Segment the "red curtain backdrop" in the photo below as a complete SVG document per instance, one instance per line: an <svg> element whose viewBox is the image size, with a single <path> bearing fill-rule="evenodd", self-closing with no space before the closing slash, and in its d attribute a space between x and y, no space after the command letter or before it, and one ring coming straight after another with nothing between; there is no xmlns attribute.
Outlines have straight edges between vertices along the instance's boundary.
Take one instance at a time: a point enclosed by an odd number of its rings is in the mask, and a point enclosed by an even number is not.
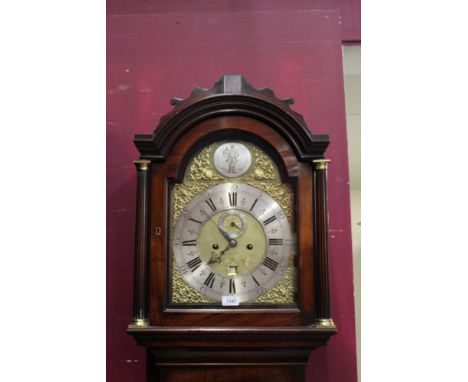
<svg viewBox="0 0 468 382"><path fill-rule="evenodd" d="M329 134L332 140L326 156L331 160L329 182L332 311L338 331L326 347L315 350L310 357L307 375L308 382L356 382L356 359L349 190L342 59L342 40L347 35L347 42L360 40L359 1L342 1L342 9L333 6L339 1L319 1L320 6L311 7L308 1L180 1L136 2L112 0L108 2L107 37L107 346L107 377L109 382L145 381L146 354L125 331L131 316L136 179L133 161L139 156L132 142L135 133L151 133L162 115L172 109L168 101L173 97L186 98L196 86L210 87L224 74L242 74L255 87L269 86L281 98L294 97L293 109L303 115L313 134ZM295 10L307 6L316 10Z"/></svg>

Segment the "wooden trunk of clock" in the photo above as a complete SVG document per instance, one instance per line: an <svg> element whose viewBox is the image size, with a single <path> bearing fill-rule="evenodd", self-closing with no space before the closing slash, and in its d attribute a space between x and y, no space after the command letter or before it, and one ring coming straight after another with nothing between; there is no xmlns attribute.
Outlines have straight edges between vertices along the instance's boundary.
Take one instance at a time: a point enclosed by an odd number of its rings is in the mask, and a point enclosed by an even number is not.
<svg viewBox="0 0 468 382"><path fill-rule="evenodd" d="M246 381L259 382L295 382L304 380L305 370L307 363L308 352L297 353L291 350L282 355L269 352L248 351L244 350L239 352L224 352L220 354L216 350L207 349L200 353L189 355L180 350L167 352L156 351L148 354L148 381L181 382L215 381L224 382L242 382Z"/></svg>
<svg viewBox="0 0 468 382"><path fill-rule="evenodd" d="M314 136L309 133L302 117L290 109L291 100L278 100L270 89L254 89L240 76L224 76L211 90L196 89L187 100L174 99L175 110L163 117L153 135L137 135L134 142L142 155L136 163L138 171L136 240L135 253L134 315L128 330L138 343L148 349L148 381L303 381L309 353L316 347L324 345L337 330L331 318L328 288L328 230L326 176L327 161L322 158L329 141L327 136ZM234 272L234 276L212 272L206 277L204 269L210 270L235 253L244 263L250 261L248 249L235 247L243 240L219 226L227 211L240 219L252 212L251 220L263 227L267 238L283 226L268 225L271 221L288 220L295 231L294 240L287 240L288 248L282 239L268 239L263 262L248 270L248 276L260 287L252 289L259 294L236 306L226 306L216 297L206 292L207 288L218 288L220 295L241 295L248 282ZM264 168L253 168L242 178L224 178L211 164L214 149L227 142L236 142L255 153L255 165L271 161L271 169L277 172L278 184L273 187L259 184L259 179L275 178ZM233 187L238 184L265 191L264 200L272 195L278 202L276 215L260 217L262 213L250 208L220 208L218 200L212 201L209 197L213 184ZM202 254L200 234L189 240L175 231L184 215L201 226L211 219L228 241L225 251L219 251L217 242L211 255ZM194 214L191 200L199 200L204 191L215 213L203 220ZM279 240L283 246L280 253L292 254L279 274L277 261L267 258ZM186 250L182 251L180 242L193 246L200 252L189 252L197 262L175 259L177 250L189 259ZM275 288L263 288L257 280L263 276L287 279L289 283L275 282ZM196 274L206 282L200 287L189 278ZM237 290L227 290L226 281L237 282ZM280 200L287 192L289 207ZM204 171L188 173L194 166ZM188 268L181 262L187 261L195 266Z"/></svg>

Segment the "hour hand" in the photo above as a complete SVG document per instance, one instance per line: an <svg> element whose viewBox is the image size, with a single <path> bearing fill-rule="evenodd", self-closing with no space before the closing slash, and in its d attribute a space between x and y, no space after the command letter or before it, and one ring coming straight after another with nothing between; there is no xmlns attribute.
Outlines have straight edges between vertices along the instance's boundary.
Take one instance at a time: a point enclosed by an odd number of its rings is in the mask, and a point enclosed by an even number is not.
<svg viewBox="0 0 468 382"><path fill-rule="evenodd" d="M221 262L221 258L227 250L228 250L233 247L237 246L237 241L233 239L228 239L228 245L218 254L217 254L213 252L208 262L208 264L217 263L215 262L219 263Z"/></svg>
<svg viewBox="0 0 468 382"><path fill-rule="evenodd" d="M212 252L212 254L208 262L208 264L217 263L221 263L221 258L224 254L231 246L231 243L229 238L229 242L228 246L224 249L218 254L217 254L214 252Z"/></svg>
<svg viewBox="0 0 468 382"><path fill-rule="evenodd" d="M221 256L217 254L213 253L209 260L207 264L217 263L221 263Z"/></svg>
<svg viewBox="0 0 468 382"><path fill-rule="evenodd" d="M219 230L225 239L229 242L229 241L233 239L232 238L230 234L226 231L218 224L217 226Z"/></svg>

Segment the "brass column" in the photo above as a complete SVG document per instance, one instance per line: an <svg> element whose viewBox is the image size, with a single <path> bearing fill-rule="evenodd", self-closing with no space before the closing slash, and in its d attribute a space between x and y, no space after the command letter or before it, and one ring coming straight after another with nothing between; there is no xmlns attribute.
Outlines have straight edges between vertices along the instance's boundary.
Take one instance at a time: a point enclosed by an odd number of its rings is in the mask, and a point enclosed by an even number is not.
<svg viewBox="0 0 468 382"><path fill-rule="evenodd" d="M147 294L148 250L148 231L149 201L149 186L150 178L149 173L151 161L147 160L136 160L134 163L137 169L137 193L136 216L135 258L134 263L134 286L133 309L133 318L128 327L144 327L149 325L147 302Z"/></svg>
<svg viewBox="0 0 468 382"><path fill-rule="evenodd" d="M316 294L317 308L316 325L322 327L336 327L331 317L330 296L328 255L329 251L328 234L328 215L327 180L327 171L329 160L325 159L313 160L314 174L314 197L315 221L314 225L315 229L315 254L316 284Z"/></svg>

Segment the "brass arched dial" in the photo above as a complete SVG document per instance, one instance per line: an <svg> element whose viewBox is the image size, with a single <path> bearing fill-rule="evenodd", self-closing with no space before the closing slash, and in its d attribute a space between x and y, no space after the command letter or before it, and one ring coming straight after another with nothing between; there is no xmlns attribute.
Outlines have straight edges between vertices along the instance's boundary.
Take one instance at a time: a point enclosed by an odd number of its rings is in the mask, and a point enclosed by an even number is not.
<svg viewBox="0 0 468 382"><path fill-rule="evenodd" d="M275 286L287 269L289 259L293 250L293 239L289 223L279 204L268 194L253 186L241 183L223 183L209 188L195 196L186 206L177 221L172 239L172 247L176 263L186 282L193 288L212 300L222 301L223 296L237 296L240 303L252 300L266 293Z"/></svg>

